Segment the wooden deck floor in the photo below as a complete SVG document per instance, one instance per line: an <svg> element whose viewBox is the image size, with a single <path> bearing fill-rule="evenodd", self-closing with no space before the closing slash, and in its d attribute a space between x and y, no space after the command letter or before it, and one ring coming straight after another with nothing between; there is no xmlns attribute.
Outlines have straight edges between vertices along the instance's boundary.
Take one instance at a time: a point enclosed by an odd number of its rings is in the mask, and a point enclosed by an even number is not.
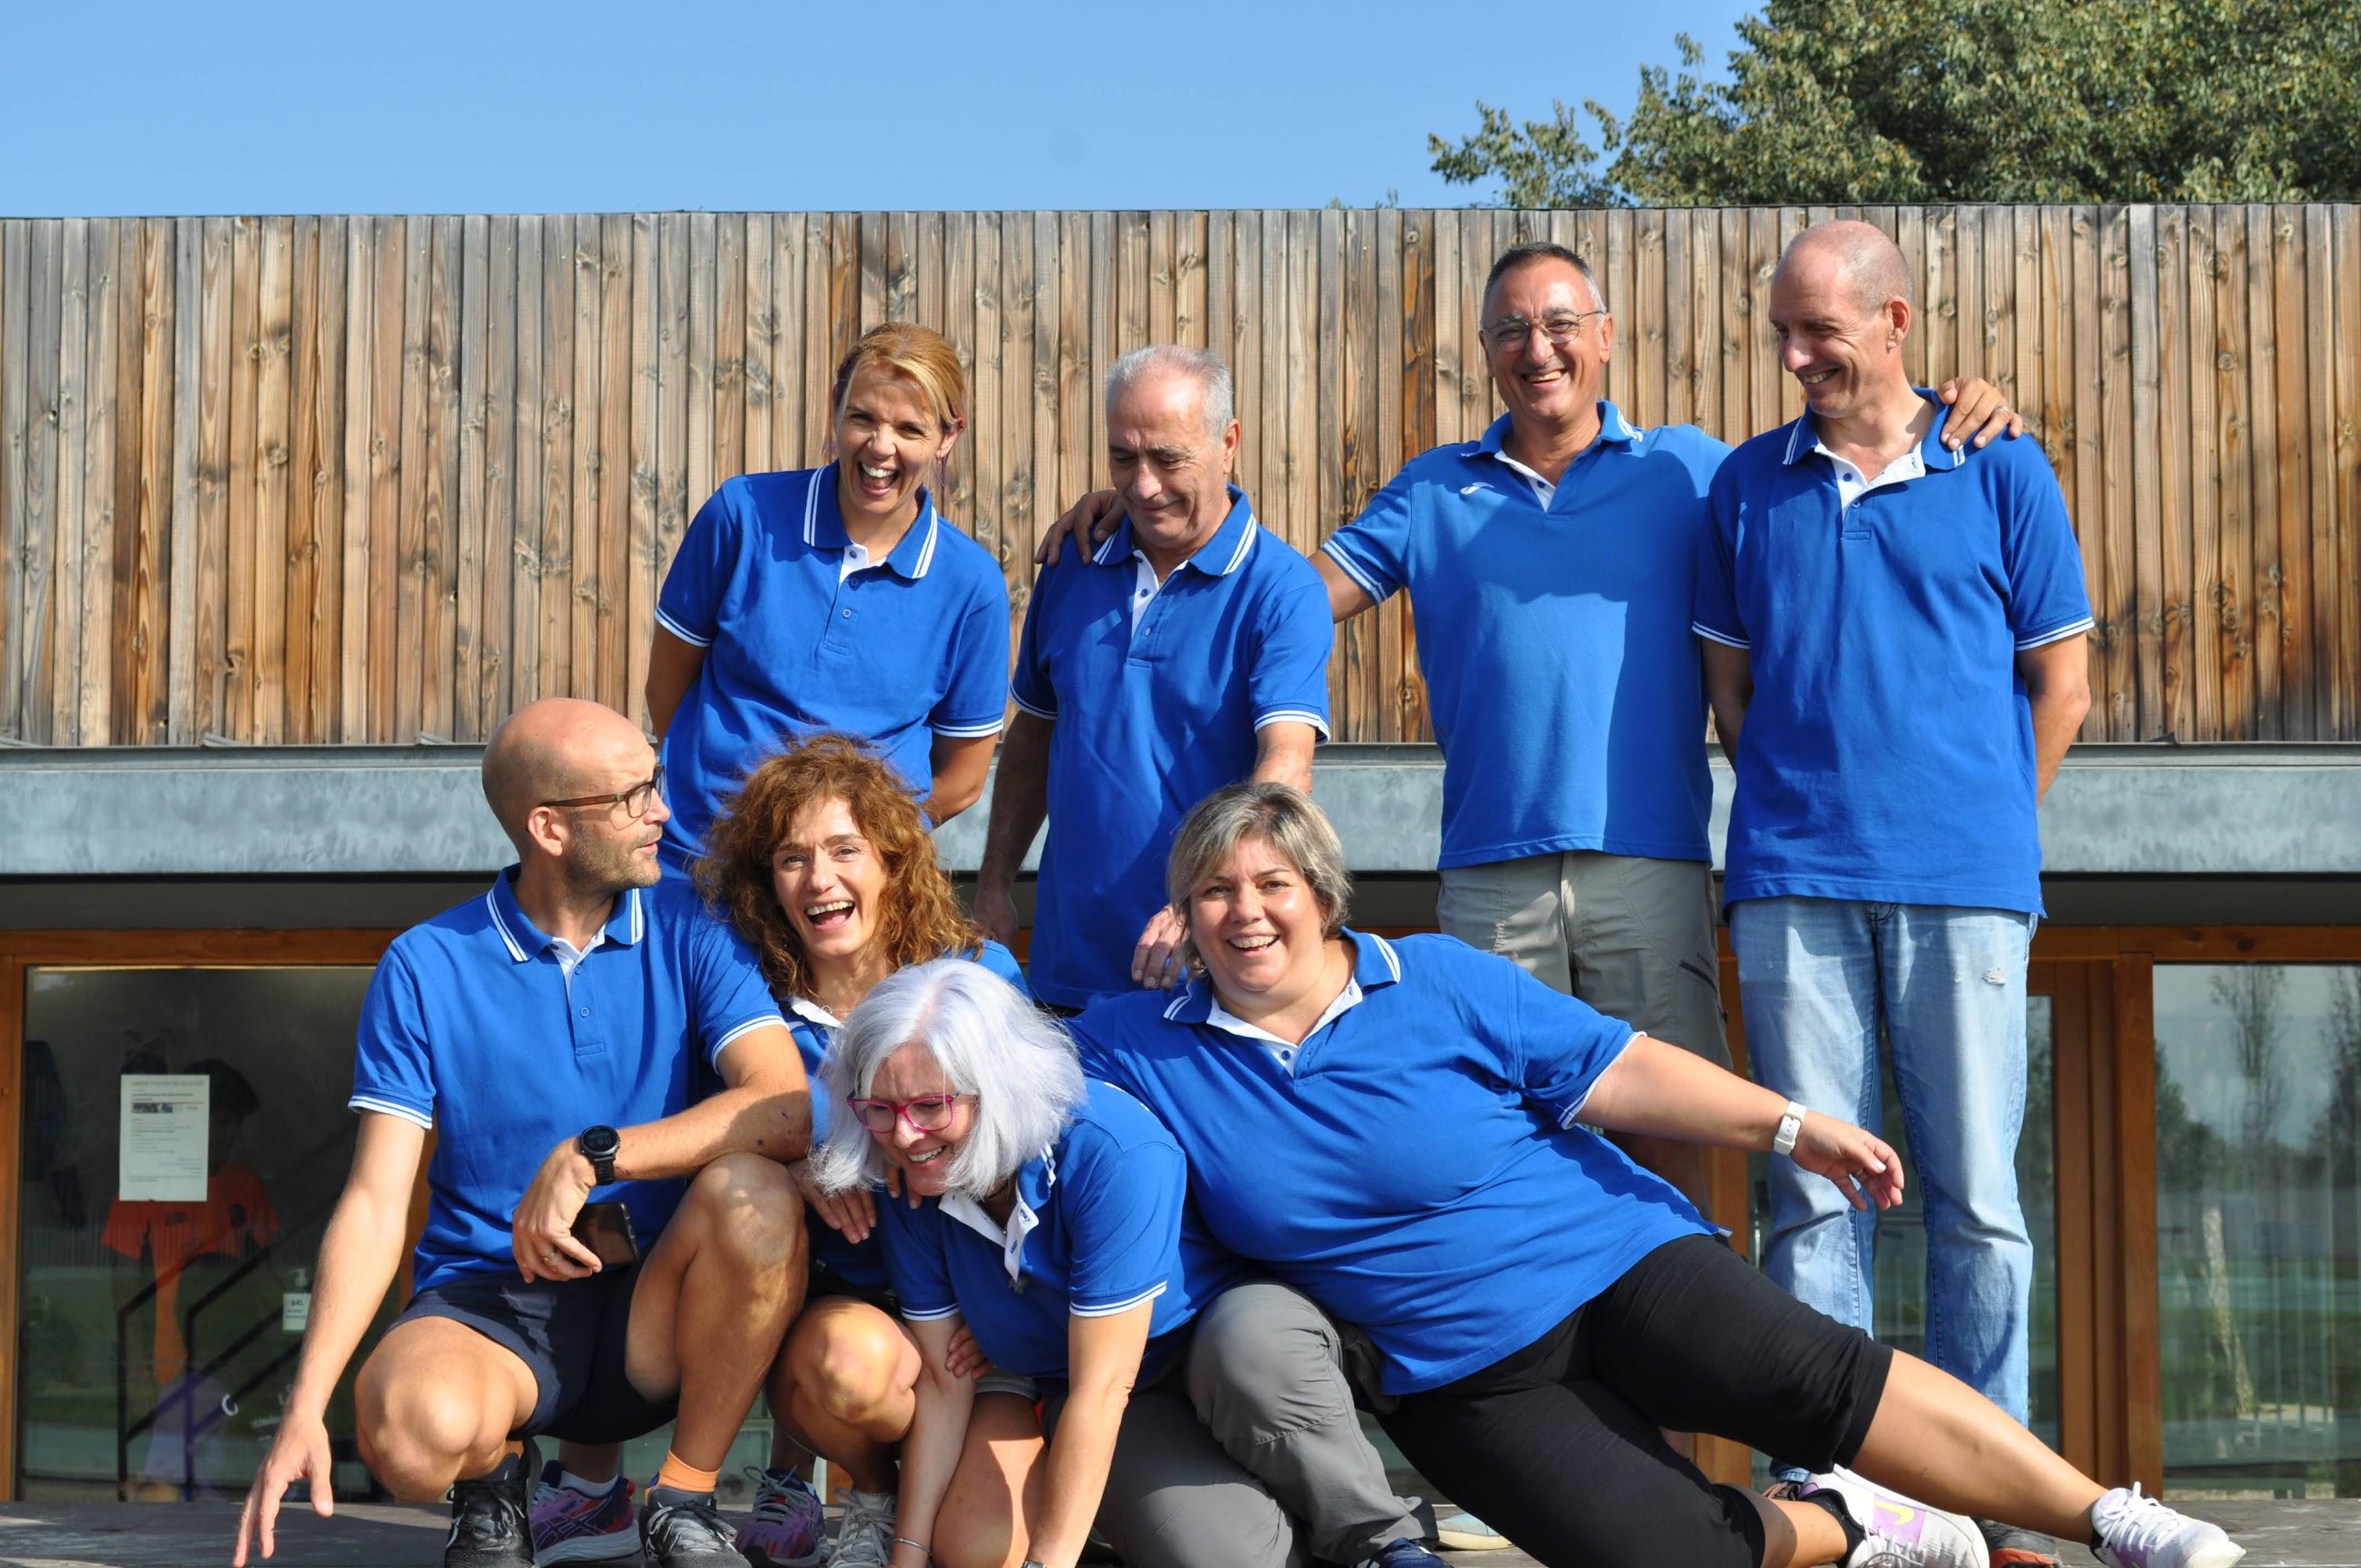
<svg viewBox="0 0 2361 1568"><path fill-rule="evenodd" d="M184 1568L190 1564L227 1563L237 1509L225 1502L186 1504L0 1505L0 1568ZM437 1568L448 1515L441 1509L354 1506L324 1521L302 1511L286 1519L272 1568ZM2361 1499L2191 1504L2191 1510L2224 1523L2250 1551L2243 1568L2361 1568ZM1534 1560L1518 1552L1453 1554L1465 1568L1532 1568ZM2075 1553L2073 1562L2090 1563L2088 1554Z"/></svg>

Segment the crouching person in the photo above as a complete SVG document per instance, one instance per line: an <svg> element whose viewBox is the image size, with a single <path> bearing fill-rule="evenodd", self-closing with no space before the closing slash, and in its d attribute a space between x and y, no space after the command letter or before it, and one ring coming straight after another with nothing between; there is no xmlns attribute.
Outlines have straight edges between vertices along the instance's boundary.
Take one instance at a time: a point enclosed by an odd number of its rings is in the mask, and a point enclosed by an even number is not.
<svg viewBox="0 0 2361 1568"><path fill-rule="evenodd" d="M1419 1543L1418 1504L1387 1493L1378 1459L1353 1427L1347 1442L1325 1430L1226 1449L1208 1423L1208 1406L1246 1398L1200 1354L1228 1336L1197 1334L1200 1319L1257 1287L1207 1234L1188 1201L1186 1164L1169 1133L1135 1098L1105 1083L1085 1081L1065 1034L983 966L953 959L908 967L880 982L847 1020L825 1063L829 1132L811 1160L819 1185L839 1192L868 1188L894 1169L908 1200L878 1204L898 1308L922 1357L889 1537L840 1542L838 1559L897 1568L1073 1568L1094 1521L1129 1568L1298 1568L1330 1519L1358 1513L1361 1541L1344 1560L1396 1568L1439 1564ZM1039 1407L978 1393L957 1343L963 1327L994 1369L1036 1379ZM1304 1407L1297 1389L1257 1390L1270 1409Z"/></svg>
<svg viewBox="0 0 2361 1568"><path fill-rule="evenodd" d="M361 1115L353 1168L323 1242L312 1318L282 1427L247 1497L233 1562L243 1565L252 1538L271 1556L280 1498L302 1480L318 1514L330 1511L331 1452L323 1412L398 1268L414 1181L433 1131L429 1211L415 1258L416 1294L361 1367L356 1392L361 1455L387 1488L407 1501L454 1497L445 1568L508 1568L535 1562L527 1519L537 1436L607 1442L676 1423L671 1448L639 1511L645 1561L662 1568L743 1568L714 1506L714 1478L799 1305L806 1267L800 1203L785 1169L809 1144L809 1092L797 1052L752 955L733 930L706 916L686 883L660 882L654 850L666 814L653 753L633 723L599 705L553 698L521 708L494 736L483 761L485 795L521 857L487 893L397 938L379 967L362 1014L352 1107ZM605 1264L573 1227L589 1201L621 1204L642 1255ZM700 1058L725 1086L693 1103Z"/></svg>

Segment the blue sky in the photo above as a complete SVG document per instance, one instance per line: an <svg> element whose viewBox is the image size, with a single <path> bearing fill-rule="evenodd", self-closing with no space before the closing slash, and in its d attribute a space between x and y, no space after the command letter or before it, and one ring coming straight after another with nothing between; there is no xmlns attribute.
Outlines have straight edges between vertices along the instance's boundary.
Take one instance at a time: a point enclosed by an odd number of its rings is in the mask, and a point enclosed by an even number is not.
<svg viewBox="0 0 2361 1568"><path fill-rule="evenodd" d="M1405 205L1463 204L1477 194L1432 174L1425 136L1472 130L1479 95L1522 116L1545 116L1553 97L1629 107L1640 63L1675 61L1675 33L1691 31L1720 64L1743 0L1666 0L1629 7L1204 0L1170 8L1072 2L955 5L927 0L829 5L738 3L549 4L230 0L215 5L36 1L10 7L0 94L0 214L14 215L334 211L1280 206L1376 203L1393 189Z"/></svg>

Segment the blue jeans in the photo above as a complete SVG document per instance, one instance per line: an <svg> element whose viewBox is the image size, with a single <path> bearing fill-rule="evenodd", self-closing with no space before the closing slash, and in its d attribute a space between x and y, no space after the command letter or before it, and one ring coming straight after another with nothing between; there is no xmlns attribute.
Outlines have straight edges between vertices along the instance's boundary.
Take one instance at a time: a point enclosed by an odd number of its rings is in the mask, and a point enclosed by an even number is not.
<svg viewBox="0 0 2361 1568"><path fill-rule="evenodd" d="M1881 1026L1887 1040L1924 1211L1927 1254L1926 1358L1977 1389L2022 1423L2027 1417L2032 1247L2019 1203L2015 1160L2026 1095L2026 977L2034 916L2002 910L1786 897L1741 901L1730 914L1752 1071L1761 1083L1813 1109L1883 1132L1877 1055ZM1782 1158L1770 1162L1771 1229L1763 1265L1771 1279L1838 1321L1871 1330L1874 1213L1853 1211L1834 1184Z"/></svg>

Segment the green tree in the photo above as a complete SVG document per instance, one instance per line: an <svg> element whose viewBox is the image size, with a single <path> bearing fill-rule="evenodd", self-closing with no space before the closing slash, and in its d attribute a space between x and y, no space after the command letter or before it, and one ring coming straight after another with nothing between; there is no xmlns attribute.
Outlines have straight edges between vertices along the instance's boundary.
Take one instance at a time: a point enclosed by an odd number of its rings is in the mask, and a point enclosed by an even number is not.
<svg viewBox="0 0 2361 1568"><path fill-rule="evenodd" d="M1645 67L1628 124L1590 101L1598 146L1584 135L1576 112L1557 104L1551 120L1515 123L1506 110L1479 103L1480 129L1455 144L1430 136L1434 170L1455 183L1499 182L1508 205L1839 203L1881 202L2256 201L2349 199L2361 193L2361 0L1779 0L1741 21L1726 81L1702 76L1703 49L1683 34L1680 68Z"/></svg>

